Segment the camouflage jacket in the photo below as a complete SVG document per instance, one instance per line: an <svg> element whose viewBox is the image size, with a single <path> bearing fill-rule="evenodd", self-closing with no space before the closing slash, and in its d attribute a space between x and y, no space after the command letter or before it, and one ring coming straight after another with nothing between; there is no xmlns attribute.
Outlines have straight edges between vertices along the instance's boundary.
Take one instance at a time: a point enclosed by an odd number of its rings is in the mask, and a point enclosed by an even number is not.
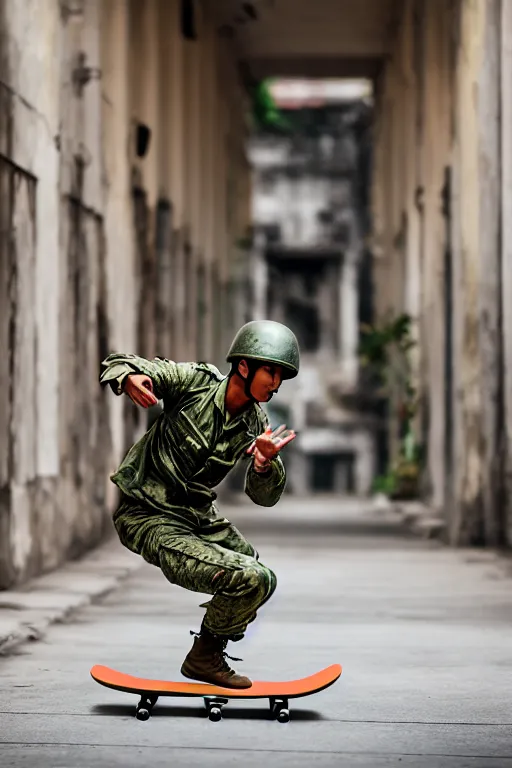
<svg viewBox="0 0 512 768"><path fill-rule="evenodd" d="M228 381L215 366L199 363L179 363L159 358L150 361L134 355L111 354L101 364L100 384L109 384L115 394L121 395L125 376L135 373L148 375L152 379L155 396L163 402L163 411L151 427L128 452L117 471L111 478L124 494L141 501L158 511L171 513L178 505L199 510L209 508L217 496L212 489L221 482L241 457L248 462L245 480L245 493L259 506L273 506L280 498L286 482L284 465L279 455L272 460L270 471L264 475L254 472L252 459L245 452L253 440L265 430L269 421L260 406L256 404L232 418L225 408L225 395Z"/></svg>

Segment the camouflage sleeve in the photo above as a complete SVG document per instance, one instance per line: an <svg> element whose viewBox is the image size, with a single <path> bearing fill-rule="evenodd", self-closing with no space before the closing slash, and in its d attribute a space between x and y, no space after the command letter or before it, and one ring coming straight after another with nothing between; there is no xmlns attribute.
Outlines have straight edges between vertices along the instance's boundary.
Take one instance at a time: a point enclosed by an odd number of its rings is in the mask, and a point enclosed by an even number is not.
<svg viewBox="0 0 512 768"><path fill-rule="evenodd" d="M177 397L185 391L193 378L194 372L193 365L186 363L176 363L172 361L160 358L150 360L130 354L124 354L112 353L101 363L100 384L111 386L113 392L117 395L122 394L124 381L129 374L143 374L149 376L153 382L154 394L158 399L171 398Z"/></svg>
<svg viewBox="0 0 512 768"><path fill-rule="evenodd" d="M258 473L254 470L252 459L247 470L245 480L245 492L250 499L255 503L261 506L270 507L275 505L279 500L282 494L286 484L286 473L281 457L277 456L272 460L270 469L266 474Z"/></svg>
<svg viewBox="0 0 512 768"><path fill-rule="evenodd" d="M278 454L271 462L270 469L265 473L257 473L254 469L252 458L246 473L245 482L245 492L250 499L255 503L261 506L270 507L275 505L279 500L284 490L286 483L286 471L281 458ZM261 411L260 416L257 433L262 434L269 425L268 419L265 413Z"/></svg>

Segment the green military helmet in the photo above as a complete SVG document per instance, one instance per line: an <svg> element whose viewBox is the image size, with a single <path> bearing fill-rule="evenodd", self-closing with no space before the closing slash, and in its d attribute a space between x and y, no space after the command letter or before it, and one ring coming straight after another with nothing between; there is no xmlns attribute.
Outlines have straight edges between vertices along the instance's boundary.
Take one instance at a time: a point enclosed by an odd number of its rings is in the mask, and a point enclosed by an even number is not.
<svg viewBox="0 0 512 768"><path fill-rule="evenodd" d="M299 371L300 359L299 347L296 335L286 326L275 321L263 320L261 321L252 321L244 325L237 333L231 345L226 360L231 362L237 359L258 360L269 362L282 366L283 370L283 379L290 379L296 377Z"/></svg>

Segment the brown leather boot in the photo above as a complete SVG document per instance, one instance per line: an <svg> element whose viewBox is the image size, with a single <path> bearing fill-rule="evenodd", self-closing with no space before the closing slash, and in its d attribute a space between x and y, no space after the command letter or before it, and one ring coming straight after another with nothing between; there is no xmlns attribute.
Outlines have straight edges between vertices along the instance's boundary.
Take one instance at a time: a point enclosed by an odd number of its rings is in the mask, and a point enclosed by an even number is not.
<svg viewBox="0 0 512 768"><path fill-rule="evenodd" d="M225 652L228 639L214 635L203 627L199 635L196 635L192 648L185 659L181 668L181 674L188 678L223 687L239 689L251 687L252 681L248 678L238 674L228 665L226 658L230 658ZM240 659L231 659L235 661L240 661Z"/></svg>

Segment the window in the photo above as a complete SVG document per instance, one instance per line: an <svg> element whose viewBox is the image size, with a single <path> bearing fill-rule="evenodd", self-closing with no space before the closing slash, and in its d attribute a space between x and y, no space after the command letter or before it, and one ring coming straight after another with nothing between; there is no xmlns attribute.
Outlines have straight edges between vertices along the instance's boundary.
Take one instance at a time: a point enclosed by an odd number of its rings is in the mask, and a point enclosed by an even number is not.
<svg viewBox="0 0 512 768"><path fill-rule="evenodd" d="M291 328L297 337L301 349L307 352L313 352L318 350L320 339L320 326L318 312L316 308L304 304L300 302L290 299L286 302L285 309L285 324Z"/></svg>

